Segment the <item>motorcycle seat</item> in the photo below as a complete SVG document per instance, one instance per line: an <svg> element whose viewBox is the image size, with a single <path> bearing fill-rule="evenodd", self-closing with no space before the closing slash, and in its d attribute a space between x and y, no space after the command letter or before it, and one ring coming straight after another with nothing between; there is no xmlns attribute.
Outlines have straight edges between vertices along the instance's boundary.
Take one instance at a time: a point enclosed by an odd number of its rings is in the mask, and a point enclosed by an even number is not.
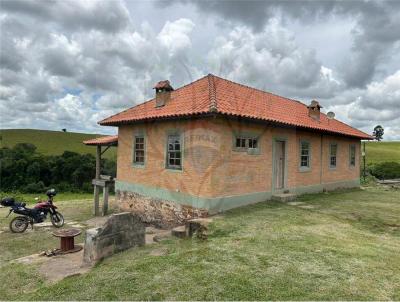
<svg viewBox="0 0 400 302"><path fill-rule="evenodd" d="M11 197L6 197L2 199L0 203L1 205L6 207L13 206L15 203L15 199Z"/></svg>

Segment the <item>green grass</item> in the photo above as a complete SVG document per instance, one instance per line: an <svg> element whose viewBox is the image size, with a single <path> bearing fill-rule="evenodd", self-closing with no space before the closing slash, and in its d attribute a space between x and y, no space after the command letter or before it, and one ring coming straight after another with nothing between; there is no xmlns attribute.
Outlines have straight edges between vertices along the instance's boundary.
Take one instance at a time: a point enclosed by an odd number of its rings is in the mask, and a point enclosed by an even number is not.
<svg viewBox="0 0 400 302"><path fill-rule="evenodd" d="M29 143L33 144L37 147L37 151L45 155L60 155L66 150L84 154L89 153L95 155L96 148L92 146L87 146L82 143L82 141L102 136L101 135L95 134L88 134L68 132L40 130L28 129L7 129L5 130L0 130L1 143L1 147L12 147L18 143ZM104 153L104 157L110 159L116 159L116 148L111 148L106 152Z"/></svg>
<svg viewBox="0 0 400 302"><path fill-rule="evenodd" d="M27 265L4 264L0 272L0 280L12 280L11 284L22 284L26 292L20 293L15 286L8 287L9 282L0 282L0 296L4 299L35 300L257 300L400 300L400 191L368 186L366 189L302 196L297 200L304 204L292 205L275 202L263 203L233 210L213 220L208 241L173 239L154 245L128 250L105 260L97 265L87 274L71 277L50 285L34 273L35 267ZM17 240L4 232L0 237L1 247L0 254L7 254L8 249L14 249L15 243L3 247L3 242ZM70 210L71 219L85 219L90 216L90 204L82 204L88 207L80 213ZM162 256L154 256L151 252L157 249L168 251ZM27 255L35 249L31 246L21 248ZM68 213L67 205L63 204L63 211ZM41 244L53 239L45 238Z"/></svg>
<svg viewBox="0 0 400 302"><path fill-rule="evenodd" d="M375 142L366 142L366 158L367 164L377 163L384 162L400 162L400 141L386 142L379 142L373 141Z"/></svg>
<svg viewBox="0 0 400 302"><path fill-rule="evenodd" d="M22 193L8 192L4 192L0 191L0 198L9 197L14 197L16 200L21 201L27 203L36 203L36 202L35 198L39 198L39 200L46 200L47 196L43 193L44 194L32 193ZM93 198L93 193L80 193L62 192L57 194L55 198L56 202L63 201L78 200L89 199Z"/></svg>
<svg viewBox="0 0 400 302"><path fill-rule="evenodd" d="M34 232L30 231L22 234L12 234L8 229L9 223L17 214L11 214L9 218L5 218L10 208L0 208L0 230L5 232L0 234L0 268L7 261L42 251L46 249L57 247L57 240L51 236L51 233L42 228L35 228ZM79 195L75 194L74 195L56 196L55 200L55 204L60 212L63 214L66 222L71 221L84 221L92 217L92 212L91 212L93 203L92 199L92 195L86 194ZM68 196L78 198L65 200ZM82 235L78 240L82 241ZM47 222L51 221L48 217Z"/></svg>

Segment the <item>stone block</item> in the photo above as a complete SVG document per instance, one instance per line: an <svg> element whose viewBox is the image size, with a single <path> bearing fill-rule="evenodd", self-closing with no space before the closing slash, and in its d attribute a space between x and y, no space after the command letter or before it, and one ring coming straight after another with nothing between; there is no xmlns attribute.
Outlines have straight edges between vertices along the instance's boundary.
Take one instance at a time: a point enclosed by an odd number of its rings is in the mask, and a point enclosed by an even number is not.
<svg viewBox="0 0 400 302"><path fill-rule="evenodd" d="M86 234L84 250L84 262L93 264L102 259L110 256L117 252L123 251L132 247L141 246L145 244L145 224L141 221L140 217L131 213L118 213L110 216L106 221L102 227L90 229L86 231Z"/></svg>
<svg viewBox="0 0 400 302"><path fill-rule="evenodd" d="M176 227L171 230L171 234L176 237L180 238L184 238L187 237L187 231L185 226L180 226Z"/></svg>
<svg viewBox="0 0 400 302"><path fill-rule="evenodd" d="M187 205L183 205L166 200L142 195L135 192L122 191L118 190L116 192L116 197L120 210L125 211L129 211L138 215L145 222L159 228L166 228L168 229L183 224L188 220L198 217L208 217L208 211L204 209L198 209Z"/></svg>
<svg viewBox="0 0 400 302"><path fill-rule="evenodd" d="M206 239L207 237L208 226L209 224L212 220L207 218L199 218L195 219L189 220L186 223L186 229L189 237L191 237L194 235L201 239Z"/></svg>
<svg viewBox="0 0 400 302"><path fill-rule="evenodd" d="M276 194L272 196L272 200L280 201L283 202L290 202L295 200L296 198L296 194L284 193L282 194Z"/></svg>

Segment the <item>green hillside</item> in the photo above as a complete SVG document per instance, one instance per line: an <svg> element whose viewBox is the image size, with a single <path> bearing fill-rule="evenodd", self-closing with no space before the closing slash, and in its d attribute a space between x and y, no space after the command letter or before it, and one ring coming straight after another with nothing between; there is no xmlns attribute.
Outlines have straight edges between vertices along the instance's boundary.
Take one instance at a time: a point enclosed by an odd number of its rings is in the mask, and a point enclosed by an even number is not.
<svg viewBox="0 0 400 302"><path fill-rule="evenodd" d="M11 129L9 130L0 130L1 146L11 147L18 143L31 143L37 146L39 152L46 155L57 155L62 154L65 150L77 152L82 154L87 153L95 154L95 147L85 146L81 141L102 136L97 134L89 134L68 132L40 130L26 129ZM400 141L392 142L377 142L367 142L366 147L367 163L373 163L389 161L393 161L400 162ZM112 159L116 159L116 148L111 148L103 154L107 158Z"/></svg>
<svg viewBox="0 0 400 302"><path fill-rule="evenodd" d="M375 141L371 142L366 142L366 159L368 164L371 163L388 162L392 161L400 163L400 141L386 142L378 142Z"/></svg>
<svg viewBox="0 0 400 302"><path fill-rule="evenodd" d="M29 143L33 144L37 147L37 151L45 155L59 155L66 151L71 151L83 154L89 153L95 155L96 149L94 146L87 146L82 143L82 141L102 136L97 134L89 134L68 132L27 129L8 129L6 130L0 130L1 143L1 147L12 147L18 143ZM104 153L103 157L110 159L116 159L116 148L112 147Z"/></svg>

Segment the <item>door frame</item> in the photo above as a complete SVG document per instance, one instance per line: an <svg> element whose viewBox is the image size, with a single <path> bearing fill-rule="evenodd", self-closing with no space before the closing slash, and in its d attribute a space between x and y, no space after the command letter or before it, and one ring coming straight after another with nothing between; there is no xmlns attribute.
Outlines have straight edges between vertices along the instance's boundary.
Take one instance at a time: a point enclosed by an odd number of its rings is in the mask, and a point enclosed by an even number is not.
<svg viewBox="0 0 400 302"><path fill-rule="evenodd" d="M287 190L288 165L288 138L285 136L277 136L272 138L272 177L271 190L273 194L276 193L283 193L283 191ZM283 188L281 189L277 189L275 188L276 184L276 162L275 158L276 152L276 142L284 142L284 154L285 158L284 167L284 175Z"/></svg>

